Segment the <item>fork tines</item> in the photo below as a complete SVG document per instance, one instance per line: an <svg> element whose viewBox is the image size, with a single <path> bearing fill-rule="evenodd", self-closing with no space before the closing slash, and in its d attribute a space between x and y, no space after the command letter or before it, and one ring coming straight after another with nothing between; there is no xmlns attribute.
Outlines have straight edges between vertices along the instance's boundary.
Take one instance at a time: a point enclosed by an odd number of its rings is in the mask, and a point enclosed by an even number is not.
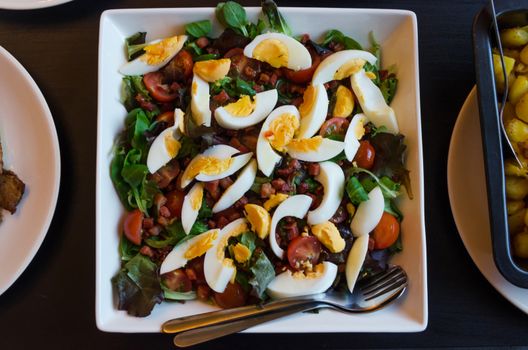
<svg viewBox="0 0 528 350"><path fill-rule="evenodd" d="M397 266L393 266L387 270L374 276L374 277L364 282L366 283L359 288L363 294L366 301L368 301L394 290L398 290L403 287L407 286L407 276L405 272L401 267Z"/></svg>

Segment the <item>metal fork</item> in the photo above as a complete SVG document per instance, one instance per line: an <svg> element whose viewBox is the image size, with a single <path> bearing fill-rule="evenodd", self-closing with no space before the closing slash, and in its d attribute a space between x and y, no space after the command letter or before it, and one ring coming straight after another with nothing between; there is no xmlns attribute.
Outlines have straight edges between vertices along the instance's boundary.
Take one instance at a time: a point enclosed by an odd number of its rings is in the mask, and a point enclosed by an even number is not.
<svg viewBox="0 0 528 350"><path fill-rule="evenodd" d="M335 291L303 297L278 300L262 305L254 305L231 309L217 311L170 320L163 324L162 329L165 333L185 332L176 336L174 341L177 346L188 346L243 330L261 323L303 311L307 311L322 308L330 308L349 313L365 313L377 310L389 304L401 296L405 291L408 284L407 274L400 266L393 266L385 271L368 278L361 279L357 284L353 294L341 291Z"/></svg>

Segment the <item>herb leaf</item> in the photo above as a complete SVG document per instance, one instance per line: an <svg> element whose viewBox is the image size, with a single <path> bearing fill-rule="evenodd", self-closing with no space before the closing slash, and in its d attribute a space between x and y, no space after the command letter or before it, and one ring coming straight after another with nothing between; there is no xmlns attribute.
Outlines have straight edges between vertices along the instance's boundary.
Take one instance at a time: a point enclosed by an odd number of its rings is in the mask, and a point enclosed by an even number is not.
<svg viewBox="0 0 528 350"><path fill-rule="evenodd" d="M234 29L238 31L243 35L247 37L250 35L246 27L248 23L245 10L242 6L237 3L233 1L226 1L228 2L218 4L215 12L218 20L225 26Z"/></svg>
<svg viewBox="0 0 528 350"><path fill-rule="evenodd" d="M266 289L268 285L275 277L275 273L274 268L272 264L263 251L260 249L255 252L256 259L250 268L250 270L253 274L253 278L250 279L249 282L252 286L258 297L262 299L264 295Z"/></svg>
<svg viewBox="0 0 528 350"><path fill-rule="evenodd" d="M127 51L127 57L129 61L139 56L144 52L143 48L148 45L145 42L147 32L138 32L125 39L125 43Z"/></svg>
<svg viewBox="0 0 528 350"><path fill-rule="evenodd" d="M196 299L196 292L192 291L186 292L176 292L168 288L162 283L161 284L161 288L163 291L164 298L170 300L182 301L183 300L192 300Z"/></svg>
<svg viewBox="0 0 528 350"><path fill-rule="evenodd" d="M346 186L346 191L351 203L357 206L360 203L369 199L367 192L357 177L351 176L348 180Z"/></svg>
<svg viewBox="0 0 528 350"><path fill-rule="evenodd" d="M264 0L261 4L262 8L262 12L266 15L268 20L270 29L275 32L283 33L290 36L293 34L290 28L282 15L279 11L276 3L272 0Z"/></svg>
<svg viewBox="0 0 528 350"><path fill-rule="evenodd" d="M212 29L212 25L210 20L201 20L203 21L198 21L186 24L185 29L186 33L190 35L195 38L199 38L205 36L206 36L210 33Z"/></svg>
<svg viewBox="0 0 528 350"><path fill-rule="evenodd" d="M343 45L347 49L363 50L362 46L355 40L349 37L344 35L341 31L333 29L328 31L325 36L323 42L323 46L327 46L331 42L339 43Z"/></svg>

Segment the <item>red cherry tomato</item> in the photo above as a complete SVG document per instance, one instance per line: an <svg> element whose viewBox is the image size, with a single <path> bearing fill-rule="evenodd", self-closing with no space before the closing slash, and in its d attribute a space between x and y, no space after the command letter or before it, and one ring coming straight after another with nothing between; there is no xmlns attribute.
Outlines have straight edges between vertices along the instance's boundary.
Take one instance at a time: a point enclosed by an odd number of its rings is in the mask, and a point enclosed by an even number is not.
<svg viewBox="0 0 528 350"><path fill-rule="evenodd" d="M349 123L348 119L339 117L334 117L325 121L321 127L319 134L324 137L327 137L331 135L339 135L344 136L348 127Z"/></svg>
<svg viewBox="0 0 528 350"><path fill-rule="evenodd" d="M193 71L193 61L192 56L189 52L185 50L181 50L173 59L173 66L177 68L181 76L180 80L185 80L189 79L192 75Z"/></svg>
<svg viewBox="0 0 528 350"><path fill-rule="evenodd" d="M141 234L143 218L143 213L139 209L135 209L132 211L127 213L123 223L123 227L124 233L128 240L136 245L141 245Z"/></svg>
<svg viewBox="0 0 528 350"><path fill-rule="evenodd" d="M143 81L147 89L151 95L154 99L160 102L170 102L176 99L178 95L178 91L174 91L166 84L162 83L163 75L161 72L151 72L153 73L148 73L143 76Z"/></svg>
<svg viewBox="0 0 528 350"><path fill-rule="evenodd" d="M360 168L371 169L374 163L375 157L375 150L368 140L363 140L365 141L360 141L360 146L354 158L354 160Z"/></svg>
<svg viewBox="0 0 528 350"><path fill-rule="evenodd" d="M183 202L185 196L185 192L180 190L175 190L168 192L166 196L167 200L167 201L165 205L171 212L171 217L179 219L181 218L181 213Z"/></svg>
<svg viewBox="0 0 528 350"><path fill-rule="evenodd" d="M237 307L245 305L247 298L247 294L241 286L241 285L235 282L236 283L229 283L223 293L214 293L214 300L218 306L225 309Z"/></svg>
<svg viewBox="0 0 528 350"><path fill-rule="evenodd" d="M384 212L380 221L373 231L372 236L375 242L374 249L384 249L389 247L397 241L400 231L400 227L399 223L396 218L392 215L386 212Z"/></svg>
<svg viewBox="0 0 528 350"><path fill-rule="evenodd" d="M173 291L178 292L187 292L192 290L192 284L190 280L182 269L178 269L164 274L161 277L161 278L166 287Z"/></svg>
<svg viewBox="0 0 528 350"><path fill-rule="evenodd" d="M317 67L321 63L321 58L313 50L309 50L312 58L312 67L302 70L296 71L289 69L284 68L284 73L288 79L298 84L302 84L310 82Z"/></svg>
<svg viewBox="0 0 528 350"><path fill-rule="evenodd" d="M321 245L317 238L313 236L298 236L291 241L288 246L287 253L288 260L291 267L295 269L299 269L303 263L308 262L313 265L317 264L321 250Z"/></svg>

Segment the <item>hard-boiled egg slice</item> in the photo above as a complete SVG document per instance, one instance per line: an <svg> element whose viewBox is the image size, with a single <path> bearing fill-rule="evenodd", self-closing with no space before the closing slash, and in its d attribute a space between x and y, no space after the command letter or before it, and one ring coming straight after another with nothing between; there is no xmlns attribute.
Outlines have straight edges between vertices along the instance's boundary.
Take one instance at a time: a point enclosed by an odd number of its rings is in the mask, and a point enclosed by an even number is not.
<svg viewBox="0 0 528 350"><path fill-rule="evenodd" d="M158 70L168 63L181 49L187 39L187 35L179 35L151 42L146 46L144 48L145 53L133 60L123 65L119 70L122 75L143 75L147 73L154 72Z"/></svg>
<svg viewBox="0 0 528 350"><path fill-rule="evenodd" d="M193 186L184 198L182 206L181 216L181 220L183 228L186 234L189 234L198 216L200 208L201 208L203 199L203 184L198 182Z"/></svg>
<svg viewBox="0 0 528 350"><path fill-rule="evenodd" d="M272 250L277 257L282 259L284 255L284 251L277 242L276 231L277 226L281 219L285 217L292 216L301 219L305 216L309 209L312 202L312 198L306 195L294 195L284 201L276 208L272 218L269 237L270 246Z"/></svg>
<svg viewBox="0 0 528 350"><path fill-rule="evenodd" d="M204 80L208 82L213 83L218 80L224 78L228 73L230 69L231 64L231 60L228 58L224 58L220 59L200 61L196 62L193 67L193 72L197 75Z"/></svg>
<svg viewBox="0 0 528 350"><path fill-rule="evenodd" d="M299 272L292 273L290 270L285 271L274 278L269 284L266 291L269 296L274 299L293 297L323 293L330 288L336 277L337 273L337 265L327 261L325 261L315 267L314 272L310 272L306 274Z"/></svg>
<svg viewBox="0 0 528 350"><path fill-rule="evenodd" d="M356 238L348 255L345 269L345 273L348 289L352 293L356 282L364 262L368 249L369 235L363 235Z"/></svg>
<svg viewBox="0 0 528 350"><path fill-rule="evenodd" d="M198 125L203 125L207 127L211 126L211 112L209 102L210 104L210 96L209 83L201 78L195 74L193 77L191 88L191 110L194 122Z"/></svg>
<svg viewBox="0 0 528 350"><path fill-rule="evenodd" d="M304 45L291 37L281 33L266 33L256 36L244 49L244 55L251 58L268 63L275 68L286 67L293 70L300 70L309 68L312 64L311 55Z"/></svg>
<svg viewBox="0 0 528 350"><path fill-rule="evenodd" d="M359 140L364 136L365 132L364 126L368 120L364 114L360 113L355 115L351 120L344 139L344 149L347 160L351 162L358 150L360 145Z"/></svg>
<svg viewBox="0 0 528 350"><path fill-rule="evenodd" d="M252 230L257 233L258 237L262 239L265 239L269 233L271 222L271 217L268 211L264 208L256 204L246 204L244 207L246 219L248 220L251 225Z"/></svg>
<svg viewBox="0 0 528 350"><path fill-rule="evenodd" d="M304 161L311 162L318 162L330 159L338 155L344 148L344 142L337 141L322 137L318 135L308 139L294 139L286 146L288 154L293 158Z"/></svg>
<svg viewBox="0 0 528 350"><path fill-rule="evenodd" d="M160 269L160 274L163 274L185 266L187 262L206 253L213 245L213 243L217 238L220 232L220 229L212 229L187 240L175 246L162 263Z"/></svg>
<svg viewBox="0 0 528 350"><path fill-rule="evenodd" d="M324 194L320 205L316 209L309 211L307 220L310 225L316 225L327 221L334 215L340 204L343 197L345 184L345 179L343 171L341 167L335 163L327 161L320 163L320 172L315 178L318 182L322 184L324 188Z"/></svg>
<svg viewBox="0 0 528 350"><path fill-rule="evenodd" d="M251 160L247 166L241 171L236 181L231 184L224 192L220 198L215 204L212 209L212 213L217 213L230 207L238 201L251 187L255 179L257 171L257 167L256 160Z"/></svg>
<svg viewBox="0 0 528 350"><path fill-rule="evenodd" d="M332 113L332 117L338 117L345 118L351 115L355 106L354 99L352 92L348 88L343 85L339 85L336 91L335 96L335 104Z"/></svg>
<svg viewBox="0 0 528 350"><path fill-rule="evenodd" d="M226 145L216 145L210 147L201 154L195 156L187 166L180 179L180 187L185 188L195 178L200 181L205 182L211 181L223 178L231 175L241 168L251 159L252 153L248 153L233 157L233 155L239 153L239 150L233 147Z"/></svg>
<svg viewBox="0 0 528 350"><path fill-rule="evenodd" d="M352 88L364 113L371 122L376 126L385 126L390 133L397 134L399 131L398 125L394 111L386 102L381 91L367 75L363 69L360 71L352 75L351 80Z"/></svg>
<svg viewBox="0 0 528 350"><path fill-rule="evenodd" d="M357 237L364 235L368 235L378 224L383 214L384 208L384 198L381 190L379 186L377 186L368 193L369 199L360 203L352 220L350 227L353 235Z"/></svg>
<svg viewBox="0 0 528 350"><path fill-rule="evenodd" d="M240 218L225 226L218 235L217 239L213 242L213 246L209 249L205 255L204 264L204 273L205 279L210 288L219 293L222 293L225 289L227 285L236 276L236 268L232 260L233 259L225 258L225 250L228 244L229 238L236 236L248 230L248 223L244 218Z"/></svg>
<svg viewBox="0 0 528 350"><path fill-rule="evenodd" d="M266 118L276 105L278 98L278 94L276 89L266 91L256 94L252 102L250 96L242 96L238 101L216 109L215 112L215 118L219 125L227 129L231 129L236 130L245 128L259 123Z"/></svg>
<svg viewBox="0 0 528 350"><path fill-rule="evenodd" d="M147 166L150 173L154 173L167 163L177 155L181 146L179 140L181 137L180 125L183 120L184 113L180 109L176 108L174 112L174 125L166 129L158 135L151 145L147 158Z"/></svg>
<svg viewBox="0 0 528 350"><path fill-rule="evenodd" d="M361 70L367 61L371 64L375 64L377 60L375 56L369 52L361 50L344 50L332 54L325 58L319 65L314 73L312 81L312 85L323 84L333 80L341 80Z"/></svg>
<svg viewBox="0 0 528 350"><path fill-rule="evenodd" d="M299 126L300 120L299 112L295 106L291 105L286 105L277 108L267 117L263 124L258 138L256 151L258 166L265 176L270 176L274 169L276 164L281 160L281 156L275 152L273 148L278 148L282 150L286 144L290 142Z"/></svg>
<svg viewBox="0 0 528 350"><path fill-rule="evenodd" d="M316 85L309 85L305 91L303 97L303 103L299 106L299 110L301 118L299 131L297 137L301 139L309 138L316 134L325 120L328 112L329 100L324 84L318 84Z"/></svg>

